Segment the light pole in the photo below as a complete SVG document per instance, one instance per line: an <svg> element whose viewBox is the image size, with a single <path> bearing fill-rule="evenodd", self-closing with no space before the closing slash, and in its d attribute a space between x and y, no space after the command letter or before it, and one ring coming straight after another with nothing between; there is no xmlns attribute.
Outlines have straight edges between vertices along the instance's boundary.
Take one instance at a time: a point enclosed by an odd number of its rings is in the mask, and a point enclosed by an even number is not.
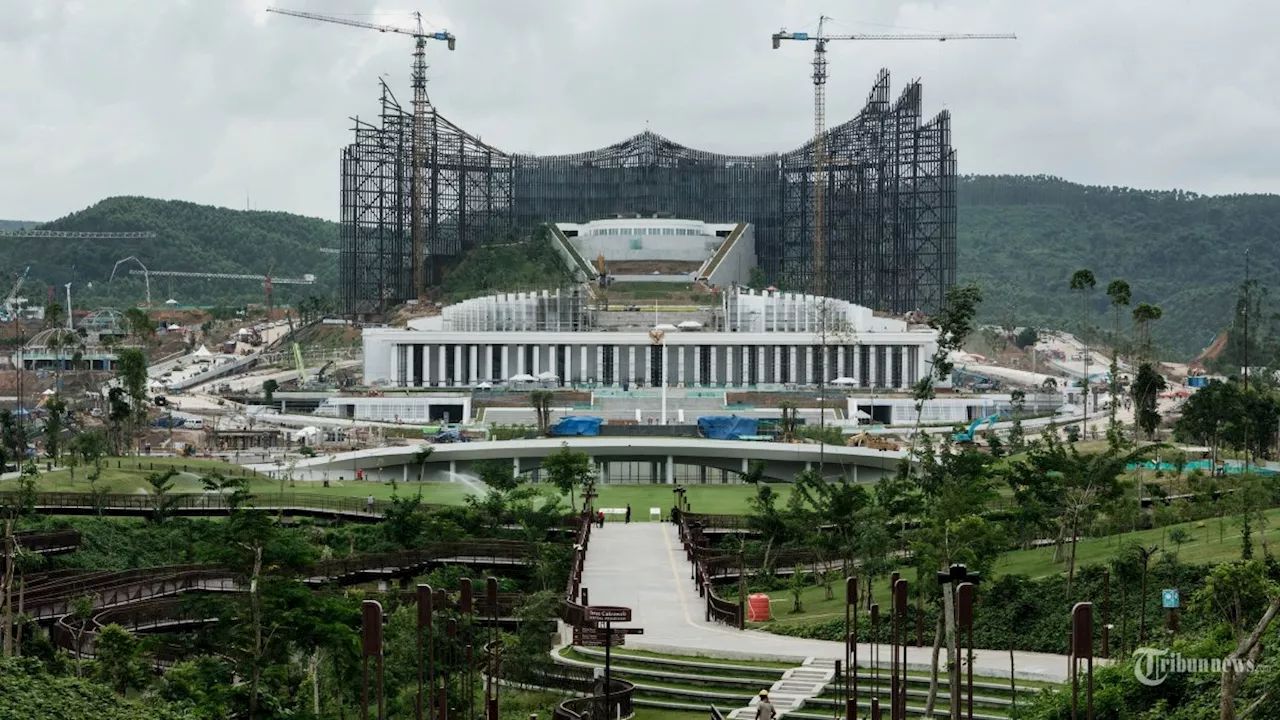
<svg viewBox="0 0 1280 720"><path fill-rule="evenodd" d="M660 346L661 406L661 424L665 426L667 422L667 380L669 370L667 360L667 347L665 343L665 332L655 328L648 333L654 344Z"/></svg>
<svg viewBox="0 0 1280 720"><path fill-rule="evenodd" d="M73 330L71 294L71 283L65 284L67 303L66 313L67 317L67 330Z"/></svg>

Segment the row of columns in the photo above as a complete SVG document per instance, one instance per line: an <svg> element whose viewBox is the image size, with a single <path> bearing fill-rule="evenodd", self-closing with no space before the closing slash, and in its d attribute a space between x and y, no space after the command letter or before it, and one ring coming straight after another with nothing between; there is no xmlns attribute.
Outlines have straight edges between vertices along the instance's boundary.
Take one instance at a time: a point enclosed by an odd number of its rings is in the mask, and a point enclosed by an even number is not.
<svg viewBox="0 0 1280 720"><path fill-rule="evenodd" d="M605 347L613 347L611 386L651 382L650 346L622 345L594 345L594 371L588 363L589 345L566 345L563 367L559 367L558 346L533 345L528 353L525 345L423 345L397 344L392 375L400 386L430 386L465 385L522 374L534 375L550 371L566 382L605 382ZM827 383L839 377L852 377L859 386L906 388L912 385L919 375L919 349L914 346L855 346L848 353L845 346L833 346L819 368ZM817 385L814 346L777 345L725 346L724 385L751 385L751 351L755 351L755 384L774 382ZM664 367L668 384L701 387L704 346L668 346L667 358L675 361L675 373ZM719 385L721 353L717 352L718 346L708 346L711 350L707 359L709 385ZM453 351L451 378L438 379L449 366L449 350ZM494 346L499 349L500 364L495 362ZM693 376L685 371L692 357ZM862 348L868 347L864 369ZM895 361L899 370L895 379L893 371Z"/></svg>

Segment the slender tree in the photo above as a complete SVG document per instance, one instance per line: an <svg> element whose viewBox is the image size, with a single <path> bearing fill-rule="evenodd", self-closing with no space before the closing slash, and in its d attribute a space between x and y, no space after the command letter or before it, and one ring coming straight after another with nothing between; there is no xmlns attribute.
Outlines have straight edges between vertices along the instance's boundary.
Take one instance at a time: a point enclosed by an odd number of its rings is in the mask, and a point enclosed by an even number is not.
<svg viewBox="0 0 1280 720"><path fill-rule="evenodd" d="M1147 303L1140 303L1132 312L1136 338L1135 342L1138 361L1141 362L1150 360L1152 355L1152 349L1150 333L1150 324L1162 318L1163 312L1159 306Z"/></svg>
<svg viewBox="0 0 1280 720"><path fill-rule="evenodd" d="M1110 424L1113 432L1118 432L1116 417L1119 394L1119 357L1121 349L1121 328L1122 308L1131 305L1132 296L1130 287L1127 281L1123 279L1114 279L1107 286L1106 291L1113 313L1113 326L1111 354L1109 374L1110 409Z"/></svg>
<svg viewBox="0 0 1280 720"><path fill-rule="evenodd" d="M1081 334L1080 339L1083 344L1084 377L1082 383L1083 410L1084 412L1083 429L1085 436L1088 436L1088 419L1089 405L1088 401L1091 389L1089 375L1090 357L1089 338L1090 334L1089 297L1096 286L1096 279L1091 269L1083 268L1074 272L1069 279L1069 288L1080 296L1081 308Z"/></svg>

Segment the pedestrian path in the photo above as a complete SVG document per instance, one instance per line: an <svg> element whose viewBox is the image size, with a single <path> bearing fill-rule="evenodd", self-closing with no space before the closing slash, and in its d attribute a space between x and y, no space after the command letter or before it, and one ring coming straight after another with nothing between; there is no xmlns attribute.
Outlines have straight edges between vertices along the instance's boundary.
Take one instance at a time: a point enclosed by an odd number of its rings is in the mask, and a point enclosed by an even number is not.
<svg viewBox="0 0 1280 720"><path fill-rule="evenodd" d="M781 636L754 630L741 631L705 619L704 603L692 580L692 566L686 559L674 524L645 522L627 524L617 523L593 530L585 564L582 585L588 589L591 605L620 605L633 608L633 621L624 626L643 628L644 634L627 636L626 646L653 651L743 659L776 659L804 664L808 667L822 667L844 657L843 643ZM1068 659L1065 655L1017 651L1013 653L1014 671L1018 678L1054 682L1067 681ZM1010 657L1006 650L975 650L974 672L987 677L1009 677ZM907 665L925 668L931 663L931 647L907 647ZM870 645L859 645L858 655L864 662L870 659ZM881 662L888 667L889 650L881 647Z"/></svg>
<svg viewBox="0 0 1280 720"><path fill-rule="evenodd" d="M769 699L779 717L803 707L806 700L820 695L835 676L834 660L827 659L807 658L801 666L785 671L781 680L774 683L769 689ZM758 694L747 706L733 710L727 716L732 720L754 720L759 699Z"/></svg>

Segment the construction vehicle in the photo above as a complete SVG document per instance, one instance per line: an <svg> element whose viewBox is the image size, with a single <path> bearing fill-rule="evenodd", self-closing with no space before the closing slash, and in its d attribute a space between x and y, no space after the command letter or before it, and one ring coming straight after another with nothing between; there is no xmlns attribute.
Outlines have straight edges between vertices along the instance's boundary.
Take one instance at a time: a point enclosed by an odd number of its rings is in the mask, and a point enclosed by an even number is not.
<svg viewBox="0 0 1280 720"><path fill-rule="evenodd" d="M775 50L779 48L782 40L811 41L815 43L814 50L812 79L814 86L814 123L812 200L813 218L812 222L813 240L812 264L813 294L821 296L828 295L825 262L827 251L824 229L826 214L824 207L824 194L827 184L824 178L826 167L825 92L827 74L826 44L833 40L885 41L890 40L932 40L936 41L992 39L1017 39L1014 34L865 34L829 35L825 33L825 23L832 18L821 16L816 33L780 31L772 35L772 45Z"/></svg>
<svg viewBox="0 0 1280 720"><path fill-rule="evenodd" d="M29 266L24 269L22 274L16 278L15 282L11 289L4 299L1 307L0 305L0 321L7 322L18 320L19 312L16 301L17 295L20 290L27 279L30 267Z"/></svg>
<svg viewBox="0 0 1280 720"><path fill-rule="evenodd" d="M878 450L887 451L897 451L901 449L901 445L891 439L872 435L868 433L864 432L847 438L845 444L848 447L861 447Z"/></svg>
<svg viewBox="0 0 1280 720"><path fill-rule="evenodd" d="M986 417L977 419L970 423L967 430L954 434L952 438L953 442L960 444L975 443L979 428L985 423L988 427L988 433L1000 419L1000 415L996 413Z"/></svg>

